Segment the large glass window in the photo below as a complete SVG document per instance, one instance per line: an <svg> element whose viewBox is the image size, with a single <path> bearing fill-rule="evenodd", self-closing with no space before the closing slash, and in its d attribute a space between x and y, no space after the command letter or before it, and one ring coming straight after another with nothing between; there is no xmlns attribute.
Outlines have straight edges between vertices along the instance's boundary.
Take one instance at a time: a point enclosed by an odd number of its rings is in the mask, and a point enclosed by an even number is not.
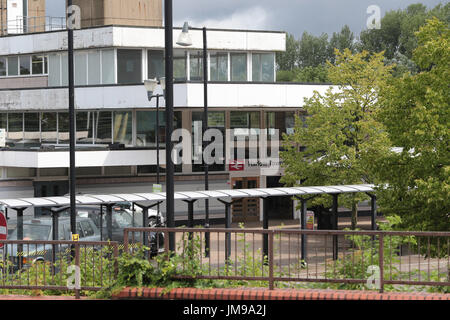
<svg viewBox="0 0 450 320"><path fill-rule="evenodd" d="M118 78L118 84L137 83L142 83L142 50L119 49L117 52Z"/></svg>
<svg viewBox="0 0 450 320"><path fill-rule="evenodd" d="M187 53L186 51L174 50L173 71L174 75L174 79L177 81L186 81L187 79L187 74L186 72L187 66L186 62L187 58Z"/></svg>
<svg viewBox="0 0 450 320"><path fill-rule="evenodd" d="M132 111L115 111L113 119L113 139L114 143L121 143L127 145L131 145L133 141L132 140Z"/></svg>
<svg viewBox="0 0 450 320"><path fill-rule="evenodd" d="M7 59L4 57L0 57L0 76L6 76L7 74L7 62L6 64Z"/></svg>
<svg viewBox="0 0 450 320"><path fill-rule="evenodd" d="M24 116L24 139L28 142L40 142L40 124L39 113L25 113Z"/></svg>
<svg viewBox="0 0 450 320"><path fill-rule="evenodd" d="M95 125L96 131L96 138L95 143L98 144L108 144L112 142L112 113L108 111L101 111L96 113Z"/></svg>
<svg viewBox="0 0 450 320"><path fill-rule="evenodd" d="M77 112L76 115L76 143L79 144L93 144L94 141L93 136L93 112Z"/></svg>
<svg viewBox="0 0 450 320"><path fill-rule="evenodd" d="M58 113L58 144L65 144L69 143L69 114L64 112L65 113L60 112L62 113Z"/></svg>
<svg viewBox="0 0 450 320"><path fill-rule="evenodd" d="M46 113L42 113L41 124L41 139L42 143L53 143L53 144L57 142L57 113L55 112L50 112Z"/></svg>
<svg viewBox="0 0 450 320"><path fill-rule="evenodd" d="M101 68L100 51L93 51L88 53L88 84L91 85L97 85L101 83Z"/></svg>
<svg viewBox="0 0 450 320"><path fill-rule="evenodd" d="M234 155L234 159L241 159L244 154L246 159L253 159L258 157L259 151L259 147L257 143L258 137L260 130L260 112L251 112L232 111L230 114L230 128L233 129L234 140L232 154ZM245 150L241 149L236 141L251 141L257 145L251 145L249 144L245 146Z"/></svg>
<svg viewBox="0 0 450 320"><path fill-rule="evenodd" d="M8 134L7 136L8 140L15 141L19 141L23 140L23 113L9 113L8 116Z"/></svg>
<svg viewBox="0 0 450 320"><path fill-rule="evenodd" d="M210 80L213 81L227 81L228 79L228 54L226 53L212 53L210 56Z"/></svg>
<svg viewBox="0 0 450 320"><path fill-rule="evenodd" d="M247 54L245 53L232 53L230 54L231 64L231 81L247 81Z"/></svg>
<svg viewBox="0 0 450 320"><path fill-rule="evenodd" d="M203 56L202 52L196 52L190 54L190 80L202 80L203 78Z"/></svg>
<svg viewBox="0 0 450 320"><path fill-rule="evenodd" d="M252 81L271 82L275 82L274 65L274 53L253 53L252 56Z"/></svg>
<svg viewBox="0 0 450 320"><path fill-rule="evenodd" d="M102 53L102 84L114 84L115 82L115 69L114 54L114 50L103 50Z"/></svg>
<svg viewBox="0 0 450 320"><path fill-rule="evenodd" d="M18 75L19 65L18 57L17 56L15 57L8 57L8 76L16 76Z"/></svg>
<svg viewBox="0 0 450 320"><path fill-rule="evenodd" d="M165 71L165 64L164 51L149 50L148 53L148 78L151 79L158 79L162 77L164 77Z"/></svg>
<svg viewBox="0 0 450 320"><path fill-rule="evenodd" d="M21 56L19 57L20 67L20 75L27 75L31 74L31 60L30 56Z"/></svg>

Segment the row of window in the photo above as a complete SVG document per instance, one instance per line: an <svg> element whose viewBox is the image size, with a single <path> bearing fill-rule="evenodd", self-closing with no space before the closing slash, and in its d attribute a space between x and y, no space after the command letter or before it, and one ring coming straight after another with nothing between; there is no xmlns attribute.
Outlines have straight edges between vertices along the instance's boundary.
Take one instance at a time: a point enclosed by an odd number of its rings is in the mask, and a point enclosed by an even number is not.
<svg viewBox="0 0 450 320"><path fill-rule="evenodd" d="M145 78L162 78L165 72L164 59L164 51L159 50L113 49L104 50L76 51L74 55L74 80L76 85L127 84L143 83L143 65L147 62L147 70ZM254 53L250 54L235 52L210 52L208 56L209 62L209 77L211 81L246 81L275 82L275 53ZM58 86L68 86L68 53L52 53L48 55L31 55L4 57L0 57L0 76L48 75L48 83L49 87ZM176 81L203 80L203 55L201 51L197 52L178 50L174 50L174 77ZM249 75L248 63L251 59L251 71ZM145 61L143 54L147 55Z"/></svg>
<svg viewBox="0 0 450 320"><path fill-rule="evenodd" d="M43 55L21 55L23 56L0 57L0 77L6 77L36 75L46 75L48 72L48 60L47 56Z"/></svg>
<svg viewBox="0 0 450 320"><path fill-rule="evenodd" d="M144 111L136 110L135 112L131 111L77 111L75 120L77 144L99 144L122 143L126 145L131 145L149 147L156 147L157 130L159 130L160 143L165 143L165 111L159 111L159 126L156 122L156 111ZM69 114L65 112L35 112L17 113L11 112L9 113L0 113L0 128L4 128L7 133L7 143L22 143L69 144ZM262 114L258 111L230 111L230 129L235 129L235 135L259 135L261 126L260 118ZM295 121L294 112L283 112L266 112L266 128L271 136L276 128L282 133L293 133ZM208 116L208 127L220 129L224 134L226 129L225 116L225 111L209 111ZM203 112L192 112L192 132L198 135L197 129L201 128L203 118ZM174 128L182 128L182 112L177 110L174 114Z"/></svg>

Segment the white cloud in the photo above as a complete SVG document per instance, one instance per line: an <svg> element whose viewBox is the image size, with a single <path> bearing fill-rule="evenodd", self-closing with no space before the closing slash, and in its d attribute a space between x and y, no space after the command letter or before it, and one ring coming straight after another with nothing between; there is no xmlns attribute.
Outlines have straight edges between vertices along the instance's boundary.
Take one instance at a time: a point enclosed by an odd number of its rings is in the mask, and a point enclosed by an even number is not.
<svg viewBox="0 0 450 320"><path fill-rule="evenodd" d="M269 17L267 12L263 7L256 6L240 11L235 11L232 15L221 18L216 19L196 20L187 18L184 20L188 21L190 26L199 28L204 27L212 28L233 29L258 30L265 30L269 28ZM182 26L185 21L175 21L174 26Z"/></svg>

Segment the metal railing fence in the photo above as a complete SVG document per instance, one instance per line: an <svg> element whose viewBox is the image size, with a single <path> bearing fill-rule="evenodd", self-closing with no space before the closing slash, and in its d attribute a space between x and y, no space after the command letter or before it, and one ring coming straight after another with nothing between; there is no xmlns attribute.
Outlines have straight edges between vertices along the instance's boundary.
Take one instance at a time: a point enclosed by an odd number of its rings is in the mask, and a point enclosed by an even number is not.
<svg viewBox="0 0 450 320"><path fill-rule="evenodd" d="M118 265L119 246L117 242L81 241L44 241L22 240L0 240L0 247L0 289L43 290L74 291L78 299L81 290L92 291L98 291L111 285L117 277Z"/></svg>
<svg viewBox="0 0 450 320"><path fill-rule="evenodd" d="M124 232L124 252L130 252L134 250L130 244L140 242L133 238L135 233L149 234L153 232L164 233L164 238L168 239L169 233L174 233L177 245L174 255L178 258L177 278L217 279L267 282L270 290L278 283L293 285L303 283L323 283L348 284L357 289L377 289L382 293L386 285L429 286L450 286L450 232L413 232L367 231L292 230L286 229L243 229L165 228L127 228ZM210 255L205 256L205 233L210 235ZM164 241L164 251L168 252L167 241Z"/></svg>

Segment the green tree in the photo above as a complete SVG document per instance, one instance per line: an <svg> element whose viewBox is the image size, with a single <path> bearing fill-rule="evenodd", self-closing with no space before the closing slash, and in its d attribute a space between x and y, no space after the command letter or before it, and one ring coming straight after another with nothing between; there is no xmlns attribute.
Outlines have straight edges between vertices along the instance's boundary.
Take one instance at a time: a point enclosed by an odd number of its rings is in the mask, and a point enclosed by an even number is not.
<svg viewBox="0 0 450 320"><path fill-rule="evenodd" d="M276 54L276 61L278 70L289 71L293 70L297 65L299 44L292 34L286 34L286 52L280 52Z"/></svg>
<svg viewBox="0 0 450 320"><path fill-rule="evenodd" d="M397 214L402 217L402 227L411 230L441 230L448 231L450 227L450 151L449 147L450 135L450 92L449 88L450 78L450 30L447 22L433 18L416 34L419 47L414 51L413 59L421 71L417 75L406 74L401 78L393 79L384 89L380 99L383 104L383 110L378 114L379 120L383 123L392 142L398 148L397 152L388 152L373 167L379 174L379 179L388 184L388 188L380 188L380 204L384 214Z"/></svg>
<svg viewBox="0 0 450 320"><path fill-rule="evenodd" d="M328 50L328 34L322 34L321 36L317 37L307 32L304 32L300 41L299 40L298 61L298 66L302 68L307 67L315 67L320 65L324 65L330 58Z"/></svg>
<svg viewBox="0 0 450 320"><path fill-rule="evenodd" d="M340 51L342 51L347 48L353 53L355 49L355 38L348 25L345 25L339 33L334 32L329 42L328 49L328 56L330 57L330 61L334 64L334 50L337 49Z"/></svg>
<svg viewBox="0 0 450 320"><path fill-rule="evenodd" d="M378 96L379 91L391 76L392 67L383 65L383 53L370 55L366 51L353 55L349 49L345 49L342 53L336 49L336 61L334 65L329 62L329 77L336 87L330 89L323 95L316 91L311 99L305 99L305 108L308 115L304 122L297 116L294 135L284 135L283 145L284 149L281 153L285 169L285 174L281 181L289 186L298 185L311 186L320 185L374 183L377 176L369 170L370 164L376 160L389 149L389 142L385 132L379 122L375 121L375 116L380 108ZM361 195L341 196L341 203L352 208L352 228L356 228L357 210L357 203L363 199ZM330 198L317 198L312 204L330 206Z"/></svg>

